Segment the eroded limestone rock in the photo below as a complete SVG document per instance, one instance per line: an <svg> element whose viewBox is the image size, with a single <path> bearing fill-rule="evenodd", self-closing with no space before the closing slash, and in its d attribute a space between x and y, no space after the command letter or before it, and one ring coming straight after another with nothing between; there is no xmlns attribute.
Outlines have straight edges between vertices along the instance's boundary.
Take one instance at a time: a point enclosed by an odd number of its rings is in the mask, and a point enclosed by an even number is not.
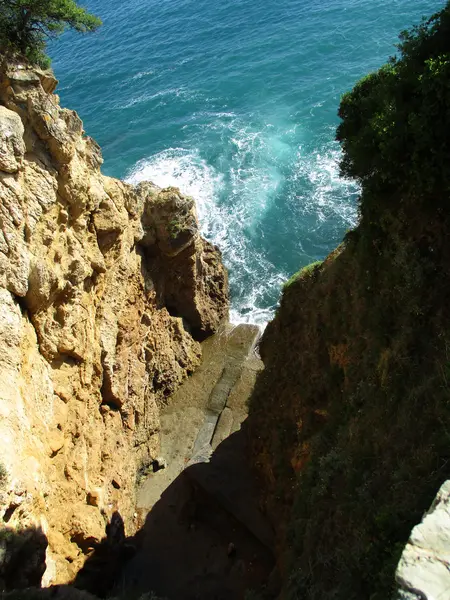
<svg viewBox="0 0 450 600"><path fill-rule="evenodd" d="M0 462L8 475L0 490L0 515L7 528L40 528L47 539L45 584L67 582L78 571L93 544L103 537L107 521L116 510L122 516L128 534L133 532L135 474L140 464L155 460L159 454L159 408L201 359L198 339L215 330L228 311L226 274L218 251L200 237L194 203L175 189L161 190L149 182L134 187L100 174L101 154L98 144L84 135L82 123L76 113L60 108L58 97L52 94L57 81L52 76L19 63L0 65Z"/></svg>
<svg viewBox="0 0 450 600"><path fill-rule="evenodd" d="M439 491L430 509L425 515L421 523L414 528L403 553L397 569L396 578L400 588L399 598L411 600L438 600L450 598L450 481L446 481Z"/></svg>
<svg viewBox="0 0 450 600"><path fill-rule="evenodd" d="M15 113L3 106L0 106L0 170L8 173L12 173L16 172L21 164L25 150L25 145L23 140L24 128L20 117Z"/></svg>

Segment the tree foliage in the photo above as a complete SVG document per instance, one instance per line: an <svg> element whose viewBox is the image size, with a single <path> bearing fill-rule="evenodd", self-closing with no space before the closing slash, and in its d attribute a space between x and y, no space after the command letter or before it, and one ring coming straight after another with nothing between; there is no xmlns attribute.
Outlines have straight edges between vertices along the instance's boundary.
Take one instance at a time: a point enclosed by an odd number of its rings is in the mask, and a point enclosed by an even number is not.
<svg viewBox="0 0 450 600"><path fill-rule="evenodd" d="M337 138L341 142L344 153L341 168L343 173L360 181L363 191L361 210L363 215L371 209L371 199L390 198L414 199L433 209L441 208L450 191L450 81L450 1L444 9L419 25L400 34L399 56L391 58L382 68L359 81L352 91L343 96L339 111L342 121L338 129Z"/></svg>
<svg viewBox="0 0 450 600"><path fill-rule="evenodd" d="M32 62L48 67L49 61L45 53L46 44L49 39L57 37L63 33L65 29L72 29L83 33L93 31L101 25L101 20L81 7L73 0L0 0L0 48L12 50L25 56Z"/></svg>

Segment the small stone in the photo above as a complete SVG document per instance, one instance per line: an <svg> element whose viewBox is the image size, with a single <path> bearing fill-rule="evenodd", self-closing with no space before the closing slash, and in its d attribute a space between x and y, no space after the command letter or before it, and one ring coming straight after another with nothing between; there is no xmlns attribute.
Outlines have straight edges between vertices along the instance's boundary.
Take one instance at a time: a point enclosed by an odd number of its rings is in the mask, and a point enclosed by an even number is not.
<svg viewBox="0 0 450 600"><path fill-rule="evenodd" d="M37 72L41 82L41 84L45 92L49 93L53 93L59 81L53 76L53 74L47 71L43 71L37 70Z"/></svg>
<svg viewBox="0 0 450 600"><path fill-rule="evenodd" d="M141 323L145 326L150 326L152 321L150 315L146 313L144 313L141 318Z"/></svg>
<svg viewBox="0 0 450 600"><path fill-rule="evenodd" d="M64 443L64 436L61 431L57 430L49 435L48 441L50 449L50 456L51 456L59 452L59 450L63 447Z"/></svg>
<svg viewBox="0 0 450 600"><path fill-rule="evenodd" d="M103 492L102 488L94 488L94 489L87 493L87 504L89 505L98 507L103 504Z"/></svg>
<svg viewBox="0 0 450 600"><path fill-rule="evenodd" d="M67 210L63 208L62 208L59 213L59 220L61 224L64 224L68 222L69 218L69 214Z"/></svg>
<svg viewBox="0 0 450 600"><path fill-rule="evenodd" d="M117 477L116 477L112 479L112 484L115 489L120 489L121 487L121 482L119 478Z"/></svg>

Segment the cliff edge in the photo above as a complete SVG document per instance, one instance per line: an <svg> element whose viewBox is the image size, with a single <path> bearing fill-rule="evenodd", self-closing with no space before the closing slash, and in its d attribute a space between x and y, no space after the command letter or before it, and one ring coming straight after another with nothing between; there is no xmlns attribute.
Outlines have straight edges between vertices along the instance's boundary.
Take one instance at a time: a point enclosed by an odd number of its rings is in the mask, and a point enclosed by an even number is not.
<svg viewBox="0 0 450 600"><path fill-rule="evenodd" d="M194 202L174 188L163 190L148 182L134 187L101 174L102 157L98 145L84 133L82 122L75 112L60 107L53 75L3 57L0 68L0 506L2 556L0 576L8 585L8 533L22 530L45 536L48 543L44 584L71 581L95 543L104 536L105 526L115 511L120 513L128 534L134 533L135 474L148 470L159 453L159 408L199 363L201 352L198 341L215 331L228 314L227 277L218 249L200 237ZM22 587L40 579L44 565L31 565L22 569L23 581L9 583Z"/></svg>

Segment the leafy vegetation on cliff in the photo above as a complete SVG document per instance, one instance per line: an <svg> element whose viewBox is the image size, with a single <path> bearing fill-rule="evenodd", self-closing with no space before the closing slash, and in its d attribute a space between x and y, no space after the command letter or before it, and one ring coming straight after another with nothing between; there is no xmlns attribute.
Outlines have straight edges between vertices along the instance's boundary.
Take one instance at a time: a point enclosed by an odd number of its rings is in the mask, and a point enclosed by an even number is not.
<svg viewBox="0 0 450 600"><path fill-rule="evenodd" d="M45 67L49 66L49 60L45 53L47 40L60 36L68 28L81 32L95 31L101 24L101 20L88 12L73 0L0 0L0 49L17 52L26 57L32 63Z"/></svg>
<svg viewBox="0 0 450 600"><path fill-rule="evenodd" d="M450 477L450 224L448 205L450 184L450 2L444 10L400 37L399 56L355 86L354 90L343 97L339 112L342 122L337 132L344 151L342 171L362 183L360 225L311 277L295 277L285 289L276 319L268 326L260 348L266 367L256 386L251 408L254 431L253 446L256 459L271 489L267 504L277 526L286 567L285 589L286 599L385 600L395 594L394 572L412 527L420 520L443 481Z"/></svg>
<svg viewBox="0 0 450 600"><path fill-rule="evenodd" d="M378 213L378 204L392 193L404 202L414 199L415 206L419 202L433 211L437 208L446 209L446 199L450 190L450 136L450 3L446 8L412 29L401 34L399 47L400 55L392 59L378 71L369 75L356 84L353 90L343 96L339 110L342 121L337 132L337 138L341 142L344 153L342 169L345 176L356 178L363 184L362 210L364 214L373 207L375 219Z"/></svg>
<svg viewBox="0 0 450 600"><path fill-rule="evenodd" d="M289 280L284 283L283 289L285 289L300 278L310 277L318 273L319 268L323 261L317 261L307 265L298 271L298 272L291 276Z"/></svg>

